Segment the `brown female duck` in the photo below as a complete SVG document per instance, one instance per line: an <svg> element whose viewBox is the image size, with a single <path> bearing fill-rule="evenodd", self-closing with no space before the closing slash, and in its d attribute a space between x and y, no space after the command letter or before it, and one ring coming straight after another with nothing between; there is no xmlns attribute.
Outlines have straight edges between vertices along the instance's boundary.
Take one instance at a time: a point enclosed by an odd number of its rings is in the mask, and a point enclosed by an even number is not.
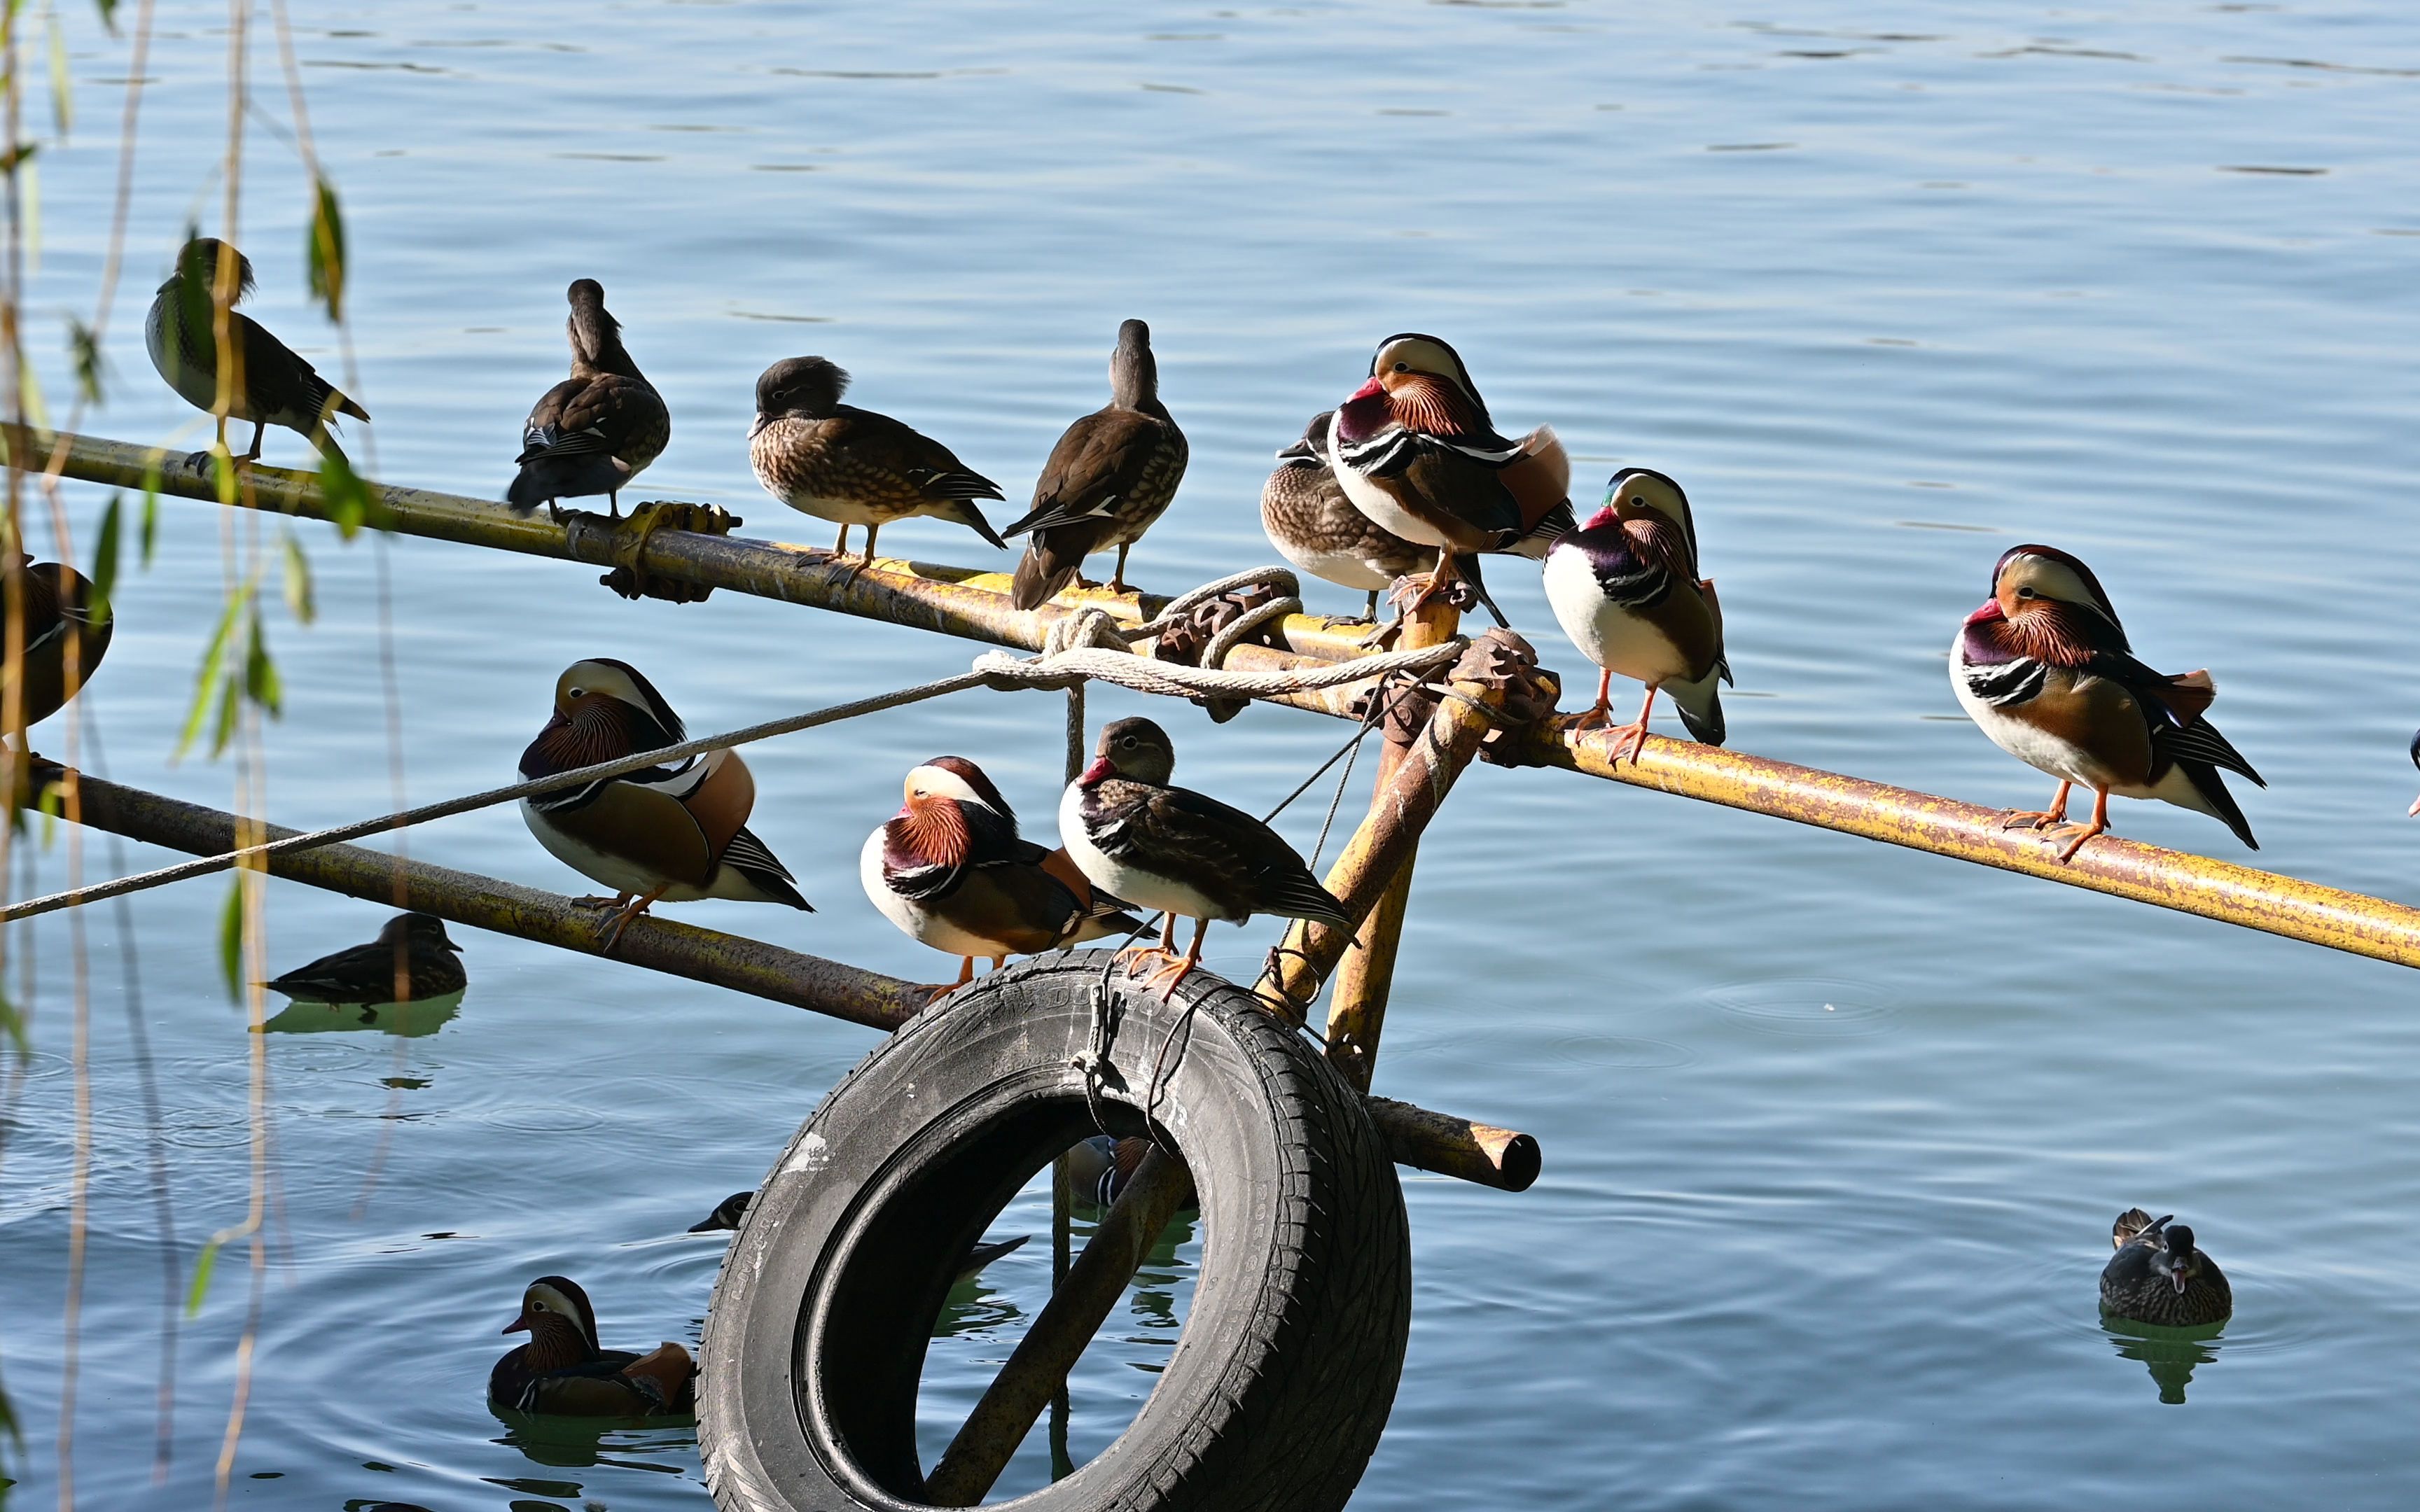
<svg viewBox="0 0 2420 1512"><path fill-rule="evenodd" d="M363 1005L417 1001L462 991L467 978L458 955L461 948L446 935L442 919L427 913L397 914L383 925L373 942L350 947L315 960L265 984L269 988L299 1000L335 1005Z"/></svg>
<svg viewBox="0 0 2420 1512"><path fill-rule="evenodd" d="M665 1342L644 1354L599 1349L595 1313L583 1289L567 1278L551 1275L535 1279L526 1290L520 1315L501 1332L528 1332L530 1340L507 1352L492 1366L488 1394L491 1406L520 1412L613 1418L689 1415L694 1409L695 1361L680 1343Z"/></svg>
<svg viewBox="0 0 2420 1512"><path fill-rule="evenodd" d="M2232 1315L2231 1287L2214 1260L2197 1248L2192 1228L2173 1223L2172 1216L2155 1219L2137 1207L2120 1214L2112 1227L2113 1256L2105 1265L2099 1285L2102 1311L2136 1322L2173 1327L2195 1327L2224 1321Z"/></svg>
<svg viewBox="0 0 2420 1512"><path fill-rule="evenodd" d="M1111 404L1070 424L1053 449L1035 486L1032 508L1002 532L1009 536L1031 532L1028 546L1015 571L1011 597L1018 609L1035 609L1071 582L1086 587L1078 570L1087 554L1114 548L1119 557L1108 587L1114 593L1131 592L1123 576L1129 548L1169 506L1185 471L1188 455L1186 438L1158 398L1156 363L1146 322L1132 318L1122 323L1110 367Z"/></svg>
<svg viewBox="0 0 2420 1512"><path fill-rule="evenodd" d="M866 527L865 547L858 566L873 561L879 528L892 521L922 515L965 525L995 548L1005 546L973 501L1003 498L999 485L964 466L951 450L894 418L840 403L850 376L825 358L810 356L778 362L760 376L749 449L755 476L766 489L793 509L840 525L834 558L845 561L850 526Z"/></svg>
<svg viewBox="0 0 2420 1512"><path fill-rule="evenodd" d="M236 363L224 417L217 421L217 443L225 448L226 420L252 422L256 430L239 465L258 459L268 424L297 431L323 453L342 455L331 431L338 414L369 421L368 412L320 377L310 363L247 316L231 308L256 286L252 264L234 248L217 239L196 238L183 244L170 277L160 286L146 319L146 346L154 368L178 394L204 413L216 413L221 400L215 293L224 289L228 306L227 347ZM191 461L198 467L210 454L196 452Z"/></svg>
<svg viewBox="0 0 2420 1512"><path fill-rule="evenodd" d="M582 278L570 285L566 296L571 308L566 326L572 355L570 376L543 394L525 421L518 474L506 490L506 501L517 513L528 514L544 502L556 517L555 500L605 493L611 513L618 517L618 491L663 452L670 437L667 406L623 347L619 322L606 310L601 285Z"/></svg>

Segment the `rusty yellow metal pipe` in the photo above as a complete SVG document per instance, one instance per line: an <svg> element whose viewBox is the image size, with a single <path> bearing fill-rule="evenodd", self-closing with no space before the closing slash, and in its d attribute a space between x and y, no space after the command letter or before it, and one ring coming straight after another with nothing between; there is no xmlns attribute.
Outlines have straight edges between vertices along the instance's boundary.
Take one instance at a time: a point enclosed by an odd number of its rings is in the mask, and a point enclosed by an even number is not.
<svg viewBox="0 0 2420 1512"><path fill-rule="evenodd" d="M2169 850L2104 834L2089 841L2066 864L2047 838L2031 831L2001 828L2007 811L1723 748L1651 735L1638 763L1610 764L1603 733L1575 735L1568 717L1532 730L1527 752L1541 764L2021 873L2410 966L2420 966L2420 909L2208 856Z"/></svg>
<svg viewBox="0 0 2420 1512"><path fill-rule="evenodd" d="M1998 830L1999 811L1925 794L1735 752L1650 737L1641 766L1613 769L1595 742L1567 742L1565 721L1532 732L1527 747L1543 764L1763 813L2178 910L2406 965L2420 965L2420 910L2242 866L2102 836L2064 866L2032 835ZM1018 612L1007 602L1005 575L883 559L849 579L819 549L662 530L645 541L635 559L650 574L941 631L989 643L1037 650L1063 607ZM377 484L369 486L396 531L600 565L618 565L625 537L591 516L558 526L541 517L520 518L495 501ZM158 469L162 491L215 502L212 480L180 469L181 455L89 436L27 431L21 447L0 428L0 459L43 469L56 457L62 476L134 489ZM1295 615L1280 625L1286 650L1240 645L1227 663L1237 670L1263 671L1358 656L1362 625ZM316 475L256 465L248 501L263 509L322 518ZM1168 602L1165 598L1068 595L1138 623ZM1357 687L1277 701L1346 717Z"/></svg>
<svg viewBox="0 0 2420 1512"><path fill-rule="evenodd" d="M1036 610L1017 610L1009 601L1009 574L882 558L861 570L843 567L827 548L664 529L646 535L602 517L573 511L558 525L541 512L520 517L500 501L370 482L382 526L403 533L608 567L633 565L650 576L794 603L1029 651L1042 648L1051 625L1082 606L1096 606L1131 624L1143 623L1166 607L1166 597L1076 589ZM29 429L19 447L14 432L0 425L0 461L39 471L56 463L60 476L135 491L151 484L163 495L218 503L215 479L184 466L186 455L86 435ZM1295 614L1277 627L1287 652L1256 645L1238 646L1227 664L1238 671L1272 671L1306 658L1325 663L1359 656L1367 624ZM247 469L238 502L265 512L326 520L318 473L256 464ZM1326 712L1340 713L1352 698L1351 691L1312 701Z"/></svg>
<svg viewBox="0 0 2420 1512"><path fill-rule="evenodd" d="M748 994L888 1032L908 1022L940 990L740 936L645 914L629 922L609 959ZM377 903L432 913L454 922L589 954L604 955L598 914L557 894L351 845L342 844L268 856L268 873ZM189 854L214 856L234 848L239 822L234 814L76 773L39 757L31 758L31 791L75 786L68 810L86 825ZM1535 1177L1534 1140L1527 1157L1491 1126L1400 1103L1373 1101L1371 1111L1396 1162L1516 1192ZM246 841L277 840L295 832L273 825L256 831L246 823Z"/></svg>

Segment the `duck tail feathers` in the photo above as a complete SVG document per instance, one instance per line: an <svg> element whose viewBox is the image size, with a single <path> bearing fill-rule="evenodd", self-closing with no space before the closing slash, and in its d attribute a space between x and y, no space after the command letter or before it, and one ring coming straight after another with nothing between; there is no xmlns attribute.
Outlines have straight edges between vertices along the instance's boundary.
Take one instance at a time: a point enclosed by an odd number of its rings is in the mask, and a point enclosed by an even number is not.
<svg viewBox="0 0 2420 1512"><path fill-rule="evenodd" d="M1015 570L1012 586L1012 602L1016 609L1028 610L1040 608L1077 577L1077 563L1062 563L1055 552L1046 544L1037 541L1029 543Z"/></svg>

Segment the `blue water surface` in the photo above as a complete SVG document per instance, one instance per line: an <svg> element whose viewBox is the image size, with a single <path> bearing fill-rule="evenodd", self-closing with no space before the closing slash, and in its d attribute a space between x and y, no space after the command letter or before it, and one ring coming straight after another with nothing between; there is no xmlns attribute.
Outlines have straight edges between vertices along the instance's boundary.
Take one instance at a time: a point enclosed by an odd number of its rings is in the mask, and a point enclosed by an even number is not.
<svg viewBox="0 0 2420 1512"><path fill-rule="evenodd" d="M675 419L638 493L722 502L749 533L828 544L829 527L788 515L749 472L754 376L816 351L856 375L852 399L922 425L1003 483L1016 514L1059 428L1103 397L1117 323L1150 321L1192 466L1136 578L1160 592L1270 559L1253 501L1272 452L1358 382L1371 347L1402 329L1456 344L1507 429L1551 422L1576 455L1587 501L1614 468L1647 463L1683 479L1730 630L1731 742L1747 750L2000 806L2039 804L2049 781L1991 747L1956 711L1943 659L1994 558L2027 539L2090 562L2164 670L2213 671L2217 721L2271 782L2239 786L2258 865L2406 899L2419 837L2406 818L2415 634L2412 415L2420 404L2420 12L2343 4L1000 6L385 1L292 8L313 147L343 196L356 392L377 423L349 433L379 477L496 497L530 401L563 374L564 285L600 279ZM1416 1319L1403 1388L1355 1505L1369 1508L2062 1509L2118 1496L2225 1511L2418 1502L2410 1360L2420 1348L2412 985L2390 966L1889 847L1580 778L1480 767L1424 846L1379 1073L1388 1094L1534 1132L1547 1173L1513 1196L1409 1172ZM89 955L92 1142L73 1421L74 1493L85 1507L194 1508L209 1495L256 1304L231 1502L324 1508L396 1500L437 1508L706 1504L692 1435L682 1428L533 1440L481 1401L525 1282L577 1276L611 1345L695 1338L721 1245L682 1231L725 1193L752 1183L868 1032L759 1000L464 930L472 988L456 1014L417 1038L357 1031L265 1036L262 1269L240 1242L179 1333L171 1456L154 1476L162 1312L255 1184L247 1082L254 1041L217 965L222 880L50 918L11 943L30 962L33 1054L8 1092L0 1167L0 1375L23 1424L4 1446L27 1507L56 1500L73 1148L75 950ZM304 524L318 623L266 617L287 709L265 732L267 809L282 823L334 823L390 808L377 564L390 573L409 795L422 801L507 779L568 662L611 654L640 664L697 730L719 730L963 670L976 647L719 593L707 605L628 604L590 568ZM896 934L861 897L857 848L907 768L971 753L1046 835L1062 759L1055 701L980 691L754 748L756 830L797 871L814 916L719 903L666 912L910 977L952 964ZM107 401L89 429L181 447L203 430L151 377L140 309L187 225L222 227L228 13L162 0L140 125ZM236 774L201 751L172 763L229 558L277 560L284 528L169 500L92 693L92 730L120 779L225 806ZM128 43L67 7L73 133L39 157L28 342L55 415L69 312L89 318L108 239ZM2094 1278L2117 1211L2137 1202L2193 1223L2234 1279L2239 1310L2181 1403L2094 1311ZM336 375L301 265L308 200L271 11L253 13L240 238L261 275L255 313ZM1341 727L1281 709L1218 726L1180 706L1184 779L1263 808L1336 747ZM1182 1313L1190 1239L1112 1320L1076 1382L1075 1446L1095 1452L1146 1391ZM932 1449L1040 1304L1047 1245L1036 1243L961 1295L925 1395ZM584 891L508 808L411 837L416 857ZM276 883L266 919L273 961L367 938L381 911ZM174 1239L155 1205L123 967L137 940ZM1492 579L1516 623L1577 688L1584 671L1522 563ZM2236 859L2232 838L2195 814L2124 804L2121 831ZM926 560L1006 566L962 528L892 526L881 541ZM1249 974L1275 926L1218 930L1211 960ZM19 894L60 885L64 836L39 848ZM88 558L104 489L62 494ZM87 875L163 856L85 841ZM1021 1198L995 1232L1038 1231L1047 1204ZM1307 848L1326 790L1280 826ZM1046 1475L1039 1434L1005 1488Z"/></svg>

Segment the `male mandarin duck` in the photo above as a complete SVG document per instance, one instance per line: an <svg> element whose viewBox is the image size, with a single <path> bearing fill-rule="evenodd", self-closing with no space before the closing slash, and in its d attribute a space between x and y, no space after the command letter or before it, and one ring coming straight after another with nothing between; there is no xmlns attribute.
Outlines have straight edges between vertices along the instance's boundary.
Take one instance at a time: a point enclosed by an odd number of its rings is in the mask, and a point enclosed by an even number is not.
<svg viewBox="0 0 2420 1512"><path fill-rule="evenodd" d="M1154 1146L1151 1139L1136 1136L1114 1138L1106 1134L1095 1134L1077 1143L1066 1151L1071 1183L1077 1195L1102 1208L1109 1207L1122 1195Z"/></svg>
<svg viewBox="0 0 2420 1512"><path fill-rule="evenodd" d="M1568 499L1570 459L1550 427L1542 426L1517 441L1497 433L1484 403L1454 349L1437 337L1408 332L1387 338L1373 359L1369 379L1333 412L1327 452L1335 472L1353 504L1387 532L1435 550L1434 569L1419 586L1410 607L1418 608L1455 579L1457 555L1507 551L1537 558L1575 522Z"/></svg>
<svg viewBox="0 0 2420 1512"><path fill-rule="evenodd" d="M580 900L586 906L613 907L605 947L610 950L629 920L657 903L719 899L779 903L812 912L791 875L760 840L745 827L755 796L752 776L736 750L723 749L521 800L523 818L541 845L574 870L616 891L617 897ZM606 657L576 662L557 679L552 717L521 756L520 771L527 779L545 777L681 743L685 726L654 687L629 664Z"/></svg>
<svg viewBox="0 0 2420 1512"><path fill-rule="evenodd" d="M2108 830L2107 801L2111 795L2157 799L2217 817L2249 848L2258 849L2246 820L2219 773L2223 767L2265 787L2264 780L2204 717L2216 693L2206 670L2172 676L2158 673L2133 656L2117 613L2089 568L2069 553L2040 545L2021 545L2005 553L1994 566L1992 597L1966 617L1952 649L1950 673L1957 698L1970 716L1999 747L2059 780L2047 810L2012 812L2007 821L2067 837L2059 859L2069 861L2087 840ZM2095 792L2092 819L2083 825L2065 824L2070 790L2080 784Z"/></svg>
<svg viewBox="0 0 2420 1512"><path fill-rule="evenodd" d="M1140 952L1164 959L1149 984L1166 978L1164 1001L1198 964L1211 919L1242 923L1258 912L1352 926L1342 903L1319 883L1297 852L1263 821L1202 794L1171 785L1173 747L1164 729L1147 718L1129 717L1108 724L1098 735L1094 761L1063 793L1059 818L1066 852L1092 884L1139 907L1167 914L1160 944ZM1181 958L1174 951L1174 920L1180 914L1198 921L1191 947Z"/></svg>
<svg viewBox="0 0 2420 1512"><path fill-rule="evenodd" d="M767 490L793 509L840 525L834 558L845 560L850 526L867 528L861 565L873 560L878 530L892 521L921 515L964 524L997 548L1005 545L973 501L1003 498L999 485L964 466L949 449L895 419L840 403L850 376L827 359L811 356L784 360L767 369L757 382L756 413L750 434L750 455L756 478Z"/></svg>
<svg viewBox="0 0 2420 1512"><path fill-rule="evenodd" d="M1380 595L1399 579L1416 574L1434 563L1435 551L1393 534L1364 515L1347 497L1326 453L1333 411L1324 411L1312 418L1300 440L1276 454L1280 465L1265 480L1261 499L1261 518L1266 536L1292 565L1323 580L1368 593L1364 618L1375 623ZM1487 594L1477 556L1457 558L1457 572L1499 624L1507 623Z"/></svg>
<svg viewBox="0 0 2420 1512"><path fill-rule="evenodd" d="M1663 472L1630 467L1611 478L1604 505L1583 528L1563 534L1549 550L1542 572L1546 597L1572 643L1602 669L1595 702L1573 728L1609 723L1609 683L1615 671L1645 684L1646 695L1635 722L1610 732L1616 764L1625 742L1635 763L1647 737L1649 719L1658 690L1668 688L1691 735L1707 745L1721 746L1727 734L1718 685L1732 680L1724 647L1721 610L1711 581L1699 577L1699 550L1688 500L1680 486Z"/></svg>
<svg viewBox="0 0 2420 1512"><path fill-rule="evenodd" d="M624 347L618 321L606 310L601 285L584 277L569 285L566 296L571 311L566 325L572 352L570 376L542 395L525 421L518 473L506 490L506 501L517 514L529 514L543 502L556 516L556 500L606 493L611 513L618 518L618 491L662 453L669 440L669 413L664 402Z"/></svg>
<svg viewBox="0 0 2420 1512"><path fill-rule="evenodd" d="M5 639L8 617L23 614L20 715L27 729L59 710L89 681L110 645L116 623L115 613L97 620L91 583L71 567L56 563L38 563L20 553L15 573L0 573L0 639ZM0 717L5 716L8 671L0 663Z"/></svg>
<svg viewBox="0 0 2420 1512"><path fill-rule="evenodd" d="M2155 1220L2137 1207L2123 1213L2113 1223L2112 1241L2116 1251L2102 1273L2100 1289L2102 1310L2131 1321L2170 1327L2194 1327L2224 1321L2232 1315L2231 1287L2215 1262L2196 1247L2194 1231L2165 1216Z"/></svg>
<svg viewBox="0 0 2420 1512"><path fill-rule="evenodd" d="M246 464L260 457L267 424L274 424L300 433L323 454L342 455L331 432L337 414L368 422L368 412L320 377L310 363L247 316L231 308L256 286L250 260L218 239L197 238L184 243L170 277L161 285L147 314L145 335L147 352L157 372L181 398L202 411L215 414L221 399L214 291L223 285L227 290L228 349L235 362L225 417L217 422L217 440L225 446L226 420L249 421L256 426L248 450L238 461ZM196 453L197 465L209 454Z"/></svg>
<svg viewBox="0 0 2420 1512"><path fill-rule="evenodd" d="M521 1412L597 1417L680 1416L693 1412L696 1365L689 1351L678 1343L665 1342L644 1354L599 1349L595 1312L583 1289L567 1278L550 1275L534 1280L525 1292L520 1313L502 1333L528 1332L530 1339L500 1358L491 1370L488 1394L492 1406Z"/></svg>
<svg viewBox="0 0 2420 1512"><path fill-rule="evenodd" d="M976 956L989 957L997 969L1012 954L1032 954L1141 928L1118 900L1096 890L1063 851L1051 852L1018 836L1015 813L995 785L975 764L962 757L940 755L908 771L901 810L869 835L861 852L861 875L865 893L881 913L913 939L963 958L956 986L970 981Z"/></svg>
<svg viewBox="0 0 2420 1512"><path fill-rule="evenodd" d="M468 978L458 956L461 948L446 935L442 919L427 913L397 914L383 925L373 942L349 947L314 961L264 984L290 998L334 1005L365 1005L417 1001L462 991Z"/></svg>
<svg viewBox="0 0 2420 1512"><path fill-rule="evenodd" d="M1188 455L1186 438L1158 398L1156 370L1146 322L1127 318L1121 326L1110 366L1112 396L1109 405L1073 423L1056 443L1036 484L1032 509L1001 532L1009 536L1031 532L1028 546L1014 573L1012 601L1020 610L1037 608L1072 581L1081 587L1080 564L1087 554L1114 548L1119 556L1108 587L1118 594L1131 591L1123 577L1128 550L1171 503L1186 470Z"/></svg>

